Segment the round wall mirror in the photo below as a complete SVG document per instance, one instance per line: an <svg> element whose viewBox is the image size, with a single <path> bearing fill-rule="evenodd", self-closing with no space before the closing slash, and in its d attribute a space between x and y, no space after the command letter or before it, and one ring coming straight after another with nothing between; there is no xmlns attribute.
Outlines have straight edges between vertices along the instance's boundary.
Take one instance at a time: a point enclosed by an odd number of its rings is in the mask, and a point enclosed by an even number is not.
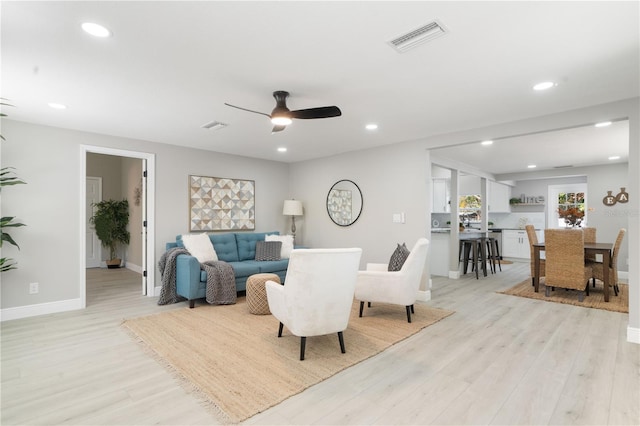
<svg viewBox="0 0 640 426"><path fill-rule="evenodd" d="M362 211L363 203L363 198L359 187L352 180L340 180L333 185L329 191L326 204L328 215L334 223L340 226L348 226L353 224L359 217Z"/></svg>

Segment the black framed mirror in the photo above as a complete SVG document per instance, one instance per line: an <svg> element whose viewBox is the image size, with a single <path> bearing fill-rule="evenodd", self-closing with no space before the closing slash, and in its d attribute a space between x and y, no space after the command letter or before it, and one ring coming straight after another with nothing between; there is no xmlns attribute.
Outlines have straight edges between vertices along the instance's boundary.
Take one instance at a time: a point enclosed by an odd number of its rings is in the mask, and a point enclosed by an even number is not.
<svg viewBox="0 0 640 426"><path fill-rule="evenodd" d="M327 196L326 206L329 217L336 225L343 226L349 226L356 222L362 213L363 203L363 198L361 190L356 183L350 180L343 179L335 183L330 189Z"/></svg>

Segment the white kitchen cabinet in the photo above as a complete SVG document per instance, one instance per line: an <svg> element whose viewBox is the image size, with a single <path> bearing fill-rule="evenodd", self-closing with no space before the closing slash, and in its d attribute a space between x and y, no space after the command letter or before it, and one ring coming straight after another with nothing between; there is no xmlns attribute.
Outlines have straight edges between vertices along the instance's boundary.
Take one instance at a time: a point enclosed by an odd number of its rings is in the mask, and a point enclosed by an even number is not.
<svg viewBox="0 0 640 426"><path fill-rule="evenodd" d="M510 212L510 206L509 202L510 196L510 186L493 181L488 181L489 185L488 190L488 199L489 197L488 211L494 213L499 213Z"/></svg>
<svg viewBox="0 0 640 426"><path fill-rule="evenodd" d="M432 209L432 213L450 213L450 179L444 178L433 178L433 186Z"/></svg>
<svg viewBox="0 0 640 426"><path fill-rule="evenodd" d="M530 248L527 234L525 230L502 230L502 248L501 255L504 257L530 259Z"/></svg>

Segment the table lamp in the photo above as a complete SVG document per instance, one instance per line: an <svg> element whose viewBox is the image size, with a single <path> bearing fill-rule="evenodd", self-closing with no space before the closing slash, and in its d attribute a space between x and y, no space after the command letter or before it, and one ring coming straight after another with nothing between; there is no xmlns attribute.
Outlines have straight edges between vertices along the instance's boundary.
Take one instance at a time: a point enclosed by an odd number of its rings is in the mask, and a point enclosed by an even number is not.
<svg viewBox="0 0 640 426"><path fill-rule="evenodd" d="M282 214L286 216L291 216L292 223L291 230L293 237L295 243L295 234L296 230L295 221L295 216L303 216L303 209L302 202L298 200L291 199L291 200L284 200L283 212Z"/></svg>

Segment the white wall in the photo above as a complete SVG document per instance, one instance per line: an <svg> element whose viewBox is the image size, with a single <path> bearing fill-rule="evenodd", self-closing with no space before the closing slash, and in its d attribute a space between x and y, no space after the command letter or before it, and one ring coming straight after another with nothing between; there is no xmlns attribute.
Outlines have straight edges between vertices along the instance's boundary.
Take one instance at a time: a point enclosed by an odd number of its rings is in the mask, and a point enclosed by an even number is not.
<svg viewBox="0 0 640 426"><path fill-rule="evenodd" d="M79 191L84 189L84 182L80 182L80 145L89 145L156 154L155 241L156 267L158 259L165 249L166 242L175 240L176 235L188 232L188 174L248 179L256 182L256 231L287 230L287 218L281 215L283 200L288 197L288 164L254 159L143 141L62 129L7 120L3 120L2 133L8 141L2 143L2 166L16 166L18 174L29 184L4 188L2 192L2 216L14 216L28 226L14 230L12 234L21 247L20 251L9 245L3 245L2 256L17 259L19 268L2 274L0 293L3 312L8 309L37 306L29 312L37 313L39 308L46 309L51 303L63 309L75 305L80 296L78 275L84 255L79 252L79 239L84 236L79 220ZM30 282L40 283L40 294L30 295L28 291Z"/></svg>

